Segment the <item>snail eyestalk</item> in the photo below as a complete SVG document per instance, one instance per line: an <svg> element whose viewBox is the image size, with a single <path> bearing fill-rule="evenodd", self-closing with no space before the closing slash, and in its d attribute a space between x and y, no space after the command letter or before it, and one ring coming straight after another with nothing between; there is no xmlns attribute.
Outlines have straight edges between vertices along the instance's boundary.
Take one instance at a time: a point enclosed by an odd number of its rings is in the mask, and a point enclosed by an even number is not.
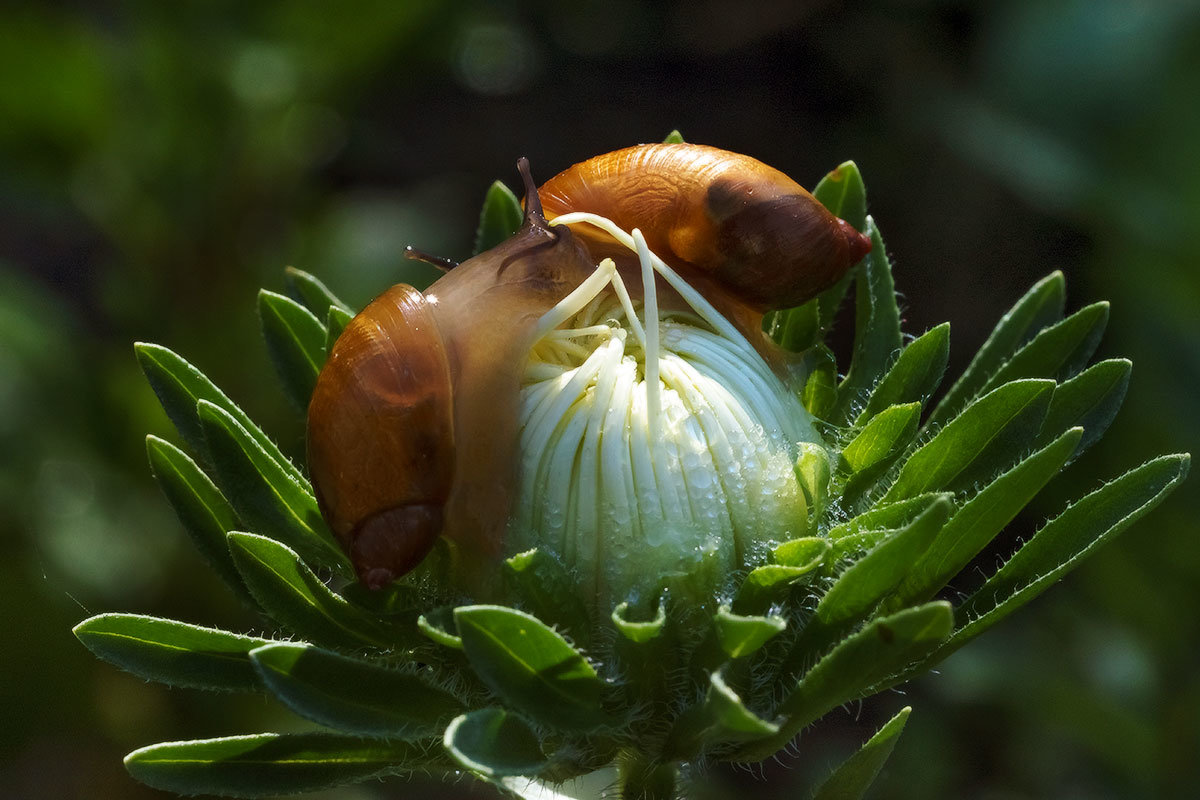
<svg viewBox="0 0 1200 800"><path fill-rule="evenodd" d="M628 234L604 218L587 215L586 219L557 218L552 224L584 222L601 227L638 254L644 301L635 306L612 259L604 259L584 282L537 321L535 342L524 371L521 395L519 497L509 547L515 552L535 547L559 555L600 606L654 596L660 576L683 575L701 603L716 599L725 577L762 561L769 546L805 533L807 509L793 469L799 442L818 441L807 412L740 333L651 250L638 230ZM660 310L656 280L660 274L684 300L686 307Z"/></svg>

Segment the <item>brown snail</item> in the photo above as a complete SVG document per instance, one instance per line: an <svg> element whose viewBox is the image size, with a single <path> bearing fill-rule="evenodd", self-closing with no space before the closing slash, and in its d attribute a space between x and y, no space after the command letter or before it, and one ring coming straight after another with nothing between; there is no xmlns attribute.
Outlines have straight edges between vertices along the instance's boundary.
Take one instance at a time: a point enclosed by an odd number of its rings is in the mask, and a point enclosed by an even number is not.
<svg viewBox="0 0 1200 800"><path fill-rule="evenodd" d="M590 275L614 242L588 227L551 226L546 220L576 210L608 216L621 228L641 228L651 249L683 270L710 293L727 294L761 321L762 310L799 304L834 282L870 248L869 240L832 215L794 181L753 159L707 146L682 145L642 145L591 159L567 170L536 190L524 159L519 164L526 187L526 215L521 229L506 242L453 268L423 294L408 285L392 286L357 315L339 338L321 372L308 409L308 463L321 511L367 587L380 588L417 566L443 532L483 562L500 554L516 466L518 400L522 365L533 344L537 321Z"/></svg>

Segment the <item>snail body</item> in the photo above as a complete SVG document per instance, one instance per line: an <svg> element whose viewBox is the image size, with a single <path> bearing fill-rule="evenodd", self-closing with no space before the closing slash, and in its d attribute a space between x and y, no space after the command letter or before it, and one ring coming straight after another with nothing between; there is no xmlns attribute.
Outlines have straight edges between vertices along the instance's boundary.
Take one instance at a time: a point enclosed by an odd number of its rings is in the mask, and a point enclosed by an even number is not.
<svg viewBox="0 0 1200 800"><path fill-rule="evenodd" d="M311 474L321 511L367 587L380 588L417 566L443 532L483 562L500 555L517 463L517 412L522 366L531 349L538 321L592 273L601 257L615 250L611 239L586 227L551 226L547 221L576 210L604 215L625 230L639 227L651 249L675 264L724 310L743 311L741 329L764 337L746 315L760 322L763 310L797 305L833 283L869 249L871 242L827 211L793 180L749 157L699 145L642 145L584 161L536 189L522 159L527 208L523 225L512 238L450 270L423 294L409 285L391 287L353 319L334 346L318 378L308 413L308 449Z"/></svg>

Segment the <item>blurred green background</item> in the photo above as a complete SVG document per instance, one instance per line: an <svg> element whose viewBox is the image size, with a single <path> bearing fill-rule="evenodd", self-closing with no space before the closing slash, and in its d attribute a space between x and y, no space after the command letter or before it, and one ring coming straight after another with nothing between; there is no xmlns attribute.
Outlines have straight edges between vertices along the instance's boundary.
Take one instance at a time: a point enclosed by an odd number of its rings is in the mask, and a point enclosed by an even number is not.
<svg viewBox="0 0 1200 800"><path fill-rule="evenodd" d="M1158 452L1200 449L1200 6L1187 0L1092 0L789 2L594 0L550 2L27 2L0 9L0 604L9 634L0 659L0 798L163 798L134 783L120 767L122 754L146 743L296 725L271 700L209 695L146 684L94 659L69 632L87 614L123 609L254 631L259 623L232 600L190 547L147 472L142 437L173 434L133 361L132 340L161 341L199 365L293 454L302 450L302 425L275 387L252 307L258 286L280 289L285 264L310 270L355 304L414 274L404 244L460 259L469 254L479 202L495 177L516 185L515 158L525 154L542 180L578 160L681 128L687 139L750 153L810 185L843 159L857 160L894 260L910 334L951 319L958 371L1001 313L1037 278L1057 267L1067 274L1070 306L1111 298L1112 325L1099 355L1134 359L1133 388L1109 436L1037 501L1039 515ZM1191 798L1200 782L1200 500L1191 485L1038 602L916 684L841 714L840 736L800 739L796 756L755 772L719 771L704 782L712 797L795 797L903 703L917 707L875 796L901 798ZM443 788L401 781L327 794L336 798L492 796L465 783ZM1015 523L1006 546L1033 533L1038 515Z"/></svg>

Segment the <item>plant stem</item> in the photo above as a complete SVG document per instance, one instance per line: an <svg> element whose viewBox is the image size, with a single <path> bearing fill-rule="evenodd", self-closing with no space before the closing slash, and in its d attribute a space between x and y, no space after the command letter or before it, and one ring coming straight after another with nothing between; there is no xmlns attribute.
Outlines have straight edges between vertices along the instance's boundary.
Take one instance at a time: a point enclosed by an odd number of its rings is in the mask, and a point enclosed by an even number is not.
<svg viewBox="0 0 1200 800"><path fill-rule="evenodd" d="M639 753L626 752L618 759L619 781L622 800L673 800L677 797L676 786L678 775L678 766L672 762L662 762Z"/></svg>

